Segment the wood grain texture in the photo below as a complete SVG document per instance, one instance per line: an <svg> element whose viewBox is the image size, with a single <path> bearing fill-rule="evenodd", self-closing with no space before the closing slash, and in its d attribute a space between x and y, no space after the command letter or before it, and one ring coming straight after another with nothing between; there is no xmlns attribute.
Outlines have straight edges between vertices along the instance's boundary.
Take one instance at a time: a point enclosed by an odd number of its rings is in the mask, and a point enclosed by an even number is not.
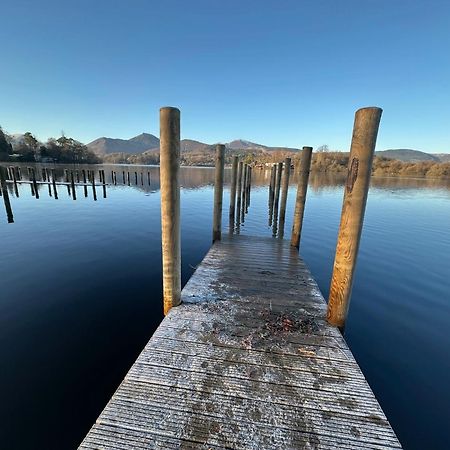
<svg viewBox="0 0 450 450"><path fill-rule="evenodd" d="M182 304L169 312L80 446L84 449L384 449L397 449L401 446L340 332L326 321L326 305L316 283L295 248L284 240L233 235L216 242L182 291Z"/></svg>
<svg viewBox="0 0 450 450"><path fill-rule="evenodd" d="M180 151L180 111L176 108L166 107L160 109L160 173L162 244L163 294L164 314L167 314L171 307L176 306L180 303L181 289L181 249L180 226L180 183L179 179ZM127 180L129 185L129 171Z"/></svg>
<svg viewBox="0 0 450 450"><path fill-rule="evenodd" d="M372 163L380 120L382 112L381 108L364 108L356 111L348 168L348 172L344 192L344 197L332 276L328 306L328 321L333 325L344 328L349 306L354 274L362 229L371 173Z"/></svg>

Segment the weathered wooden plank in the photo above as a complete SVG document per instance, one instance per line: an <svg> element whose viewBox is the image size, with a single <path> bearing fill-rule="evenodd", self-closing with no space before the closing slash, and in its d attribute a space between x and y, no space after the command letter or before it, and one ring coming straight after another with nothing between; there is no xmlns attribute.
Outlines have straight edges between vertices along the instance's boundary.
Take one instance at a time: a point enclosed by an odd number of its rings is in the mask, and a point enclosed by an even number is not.
<svg viewBox="0 0 450 450"><path fill-rule="evenodd" d="M381 438L392 445L396 445L396 439L387 421L383 422L375 416L360 417L340 415L333 412L315 411L311 408L293 409L292 406L274 405L267 402L261 402L244 399L214 398L207 394L190 393L175 391L179 396L168 395L158 396L156 391L145 396L139 391L123 391L113 404L125 409L131 405L141 416L152 415L154 420L169 413L172 420L184 414L191 412L190 407L193 400L198 401L198 409L194 412L198 416L203 416L207 420L215 420L222 423L228 422L232 425L241 424L256 425L273 433L272 428L299 433L313 433L328 440L330 436L336 436L353 441L369 443L378 443ZM218 404L218 400L223 402L222 406ZM372 426L375 420L377 427Z"/></svg>
<svg viewBox="0 0 450 450"><path fill-rule="evenodd" d="M132 448L167 449L289 449L293 448L320 449L401 448L397 439L341 334L326 322L326 304L307 267L287 242L274 239L232 236L214 244L182 291L182 305L170 311L83 442L81 449L106 448L128 450Z"/></svg>
<svg viewBox="0 0 450 450"><path fill-rule="evenodd" d="M291 370L303 371L310 371L325 375L343 376L350 378L354 377L358 378L363 377L359 369L342 361L336 359L331 356L327 357L319 358L312 351L308 358L304 351L293 354L272 352L269 359L264 352L252 349L245 349L234 347L225 347L209 343L201 343L196 340L192 342L178 340L174 342L169 338L161 339L155 335L148 344L146 349L148 352L157 351L169 351L176 354L180 354L196 356L201 356L206 358L221 359L225 362L233 363L240 362L259 366L263 364L268 367L279 367L282 363L284 368Z"/></svg>
<svg viewBox="0 0 450 450"><path fill-rule="evenodd" d="M318 402L302 405L302 408L292 408L292 405L274 404L265 399L250 399L243 397L236 397L223 393L213 395L209 392L192 390L126 380L116 395L117 400L134 401L142 404L189 411L190 403L196 402L198 406L197 412L217 417L228 418L231 414L234 419L245 422L257 419L257 423L289 429L298 429L299 421L306 417L315 422L327 422L316 427L318 434L334 433L333 429L345 434L352 431L351 427L356 426L368 436L377 436L384 434L390 439L393 435L388 422L379 415L363 413L357 415L353 410L346 411L342 408L332 409L321 408ZM312 429L304 427L304 432ZM374 422L378 427L373 427Z"/></svg>

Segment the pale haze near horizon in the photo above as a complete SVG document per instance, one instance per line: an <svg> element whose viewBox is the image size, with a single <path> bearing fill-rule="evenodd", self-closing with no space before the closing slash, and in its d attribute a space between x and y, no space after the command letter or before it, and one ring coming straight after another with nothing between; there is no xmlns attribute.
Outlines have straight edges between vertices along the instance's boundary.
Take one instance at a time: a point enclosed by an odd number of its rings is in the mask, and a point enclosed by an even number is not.
<svg viewBox="0 0 450 450"><path fill-rule="evenodd" d="M384 109L377 149L410 148L433 153L450 152L450 92L448 85L450 78L450 1L332 1L231 1L220 4L208 1L157 3L146 1L115 2L81 0L72 4L53 1L32 2L2 0L0 95L0 125L9 133L33 132L41 141L64 133L86 143L102 136L127 139L143 132L159 135L158 112L162 105L178 106L182 113L182 137L210 143L243 139L267 145L296 147L327 144L332 149L347 150L350 143L354 112L363 106L378 106Z"/></svg>

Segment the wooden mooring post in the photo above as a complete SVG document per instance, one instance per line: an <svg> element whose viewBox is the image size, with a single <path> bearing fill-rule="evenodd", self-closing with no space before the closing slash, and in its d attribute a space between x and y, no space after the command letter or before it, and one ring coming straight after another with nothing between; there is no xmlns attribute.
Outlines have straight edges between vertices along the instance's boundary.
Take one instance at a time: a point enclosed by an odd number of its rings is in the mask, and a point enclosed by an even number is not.
<svg viewBox="0 0 450 450"><path fill-rule="evenodd" d="M16 171L14 167L11 167L11 171L14 187L14 191L15 195L18 199L19 196L19 192L18 189L17 180Z"/></svg>
<svg viewBox="0 0 450 450"><path fill-rule="evenodd" d="M247 178L246 197L246 211L244 212L248 213L248 208L250 205L251 188L252 168L251 166L247 166L248 168Z"/></svg>
<svg viewBox="0 0 450 450"><path fill-rule="evenodd" d="M7 219L8 223L13 223L14 221L13 213L9 197L9 194L8 189L6 183L7 171L4 166L0 166L0 190L1 190L7 216Z"/></svg>
<svg viewBox="0 0 450 450"><path fill-rule="evenodd" d="M370 181L372 164L378 130L382 112L380 108L370 107L361 109L356 112L344 195L339 232L329 296L327 315L328 322L342 330L344 329L348 311L354 275L368 192Z"/></svg>
<svg viewBox="0 0 450 450"><path fill-rule="evenodd" d="M268 223L269 227L272 226L273 212L274 200L275 188L276 166L277 165L272 165L271 170L270 178L269 191L269 221Z"/></svg>
<svg viewBox="0 0 450 450"><path fill-rule="evenodd" d="M290 176L291 158L287 157L284 163L284 175L282 184L282 188L280 209L279 220L278 232L278 236L281 240L284 236L284 232L286 211L288 193Z"/></svg>
<svg viewBox="0 0 450 450"><path fill-rule="evenodd" d="M232 232L234 228L235 213L236 207L236 194L237 184L238 160L238 156L234 156L232 163L232 172L231 179L230 196L229 219L230 232Z"/></svg>
<svg viewBox="0 0 450 450"><path fill-rule="evenodd" d="M238 231L240 227L241 208L242 198L242 185L243 167L243 163L241 160L238 165L237 182L237 194L236 215L236 227Z"/></svg>
<svg viewBox="0 0 450 450"><path fill-rule="evenodd" d="M160 108L160 175L161 207L162 242L163 289L164 314L168 313L171 308L180 304L181 298L181 250L180 227L180 183L179 176L180 154L180 112L177 108L169 107Z"/></svg>
<svg viewBox="0 0 450 450"><path fill-rule="evenodd" d="M287 240L267 237L242 235L222 236L222 240L216 240L181 293L180 217L180 111L167 107L160 110L160 175L164 309L166 316L79 447L83 450L96 450L104 447L121 449L142 448L251 448L259 449L288 448L359 449L363 448L402 449L400 444L339 330L324 320L326 303L309 270ZM215 201L218 206L222 200L216 197L223 184L223 149L218 148ZM346 190L355 191L359 176L357 169L347 184ZM240 188L245 197L252 170L247 169L247 180Z"/></svg>
<svg viewBox="0 0 450 450"><path fill-rule="evenodd" d="M214 242L221 239L222 217L223 191L224 169L225 145L219 144L216 147L216 156L215 175L214 198L213 221L212 241Z"/></svg>
<svg viewBox="0 0 450 450"><path fill-rule="evenodd" d="M301 155L301 160L298 175L298 182L294 215L293 225L291 239L291 245L298 249L300 244L301 235L305 206L307 191L312 155L312 147L303 147Z"/></svg>
<svg viewBox="0 0 450 450"><path fill-rule="evenodd" d="M272 235L275 236L277 235L278 227L278 221L279 201L281 185L281 181L283 168L283 163L279 162L276 166L275 189L274 199L273 214L273 225L272 223L273 230Z"/></svg>
<svg viewBox="0 0 450 450"><path fill-rule="evenodd" d="M57 191L56 180L55 169L51 169L52 181L54 196L54 197L57 201L58 197L58 193ZM85 176L85 170L84 172L84 178Z"/></svg>
<svg viewBox="0 0 450 450"><path fill-rule="evenodd" d="M37 184L35 171L33 167L31 170L32 175L32 179L33 187L35 194L35 198L38 199L39 199L39 193Z"/></svg>
<svg viewBox="0 0 450 450"><path fill-rule="evenodd" d="M71 170L70 175L70 179L72 192L72 196L73 200L76 200L76 191L75 187L74 174L73 170Z"/></svg>
<svg viewBox="0 0 450 450"><path fill-rule="evenodd" d="M95 180L95 174L92 170L91 175L91 181L93 196L94 201L97 201L96 189Z"/></svg>

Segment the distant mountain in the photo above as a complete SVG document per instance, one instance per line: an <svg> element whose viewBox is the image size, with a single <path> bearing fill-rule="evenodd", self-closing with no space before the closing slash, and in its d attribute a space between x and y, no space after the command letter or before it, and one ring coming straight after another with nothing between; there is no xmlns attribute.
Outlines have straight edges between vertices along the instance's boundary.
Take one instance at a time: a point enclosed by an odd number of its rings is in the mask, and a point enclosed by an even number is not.
<svg viewBox="0 0 450 450"><path fill-rule="evenodd" d="M442 162L450 162L450 153L441 153L439 154L434 154L432 155L436 157Z"/></svg>
<svg viewBox="0 0 450 450"><path fill-rule="evenodd" d="M248 141L240 139L238 139L225 144L227 148L234 150L246 150L250 149L261 150L265 150L269 147L263 145Z"/></svg>
<svg viewBox="0 0 450 450"><path fill-rule="evenodd" d="M408 162L431 161L438 162L442 160L435 155L416 150L408 149L388 149L390 150L378 151L375 154L378 156L401 161Z"/></svg>
<svg viewBox="0 0 450 450"><path fill-rule="evenodd" d="M97 139L86 146L96 154L100 156L116 153L135 154L152 154L159 153L159 147L160 143L158 137L147 133L143 133L128 140L103 137ZM450 162L450 154L433 154L411 149L389 149L382 151L377 151L376 155L382 157L408 162L428 161L435 162ZM283 152L296 152L300 149L285 147L272 147L241 139L237 139L225 144L227 150L236 153L248 153L261 154L278 151ZM180 149L182 154L194 154L198 156L214 154L215 148L215 144L211 144L189 139L183 139L180 143ZM14 136L16 142L20 140L21 135Z"/></svg>
<svg viewBox="0 0 450 450"><path fill-rule="evenodd" d="M159 151L160 140L155 136L147 133L143 133L128 140L103 137L99 138L87 144L87 147L99 156L115 153L140 154L141 153L155 153ZM240 151L244 153L251 152L259 153L263 152L280 151L298 151L298 149L285 147L271 147L240 139L225 144L227 149L235 151ZM199 141L188 139L183 139L180 143L180 148L182 153L213 153L215 149L215 144L211 145Z"/></svg>
<svg viewBox="0 0 450 450"><path fill-rule="evenodd" d="M142 147L147 149L150 148L154 148L159 146L159 138L151 134L145 133L143 133L139 135L130 139L129 142L131 142Z"/></svg>
<svg viewBox="0 0 450 450"><path fill-rule="evenodd" d="M143 133L128 140L102 137L93 141L87 145L88 148L98 155L103 155L113 153L129 153L133 154L138 153L142 153L147 150L159 147L159 139L155 136L147 133Z"/></svg>
<svg viewBox="0 0 450 450"><path fill-rule="evenodd" d="M227 148L233 150L254 151L258 152L285 151L296 152L300 150L296 148L282 147L270 147L265 145L259 144L249 141L238 139L240 140L235 140L225 144Z"/></svg>
<svg viewBox="0 0 450 450"><path fill-rule="evenodd" d="M180 149L182 153L185 152L200 152L211 151L213 150L213 146L199 141L187 139L184 139L180 141Z"/></svg>

